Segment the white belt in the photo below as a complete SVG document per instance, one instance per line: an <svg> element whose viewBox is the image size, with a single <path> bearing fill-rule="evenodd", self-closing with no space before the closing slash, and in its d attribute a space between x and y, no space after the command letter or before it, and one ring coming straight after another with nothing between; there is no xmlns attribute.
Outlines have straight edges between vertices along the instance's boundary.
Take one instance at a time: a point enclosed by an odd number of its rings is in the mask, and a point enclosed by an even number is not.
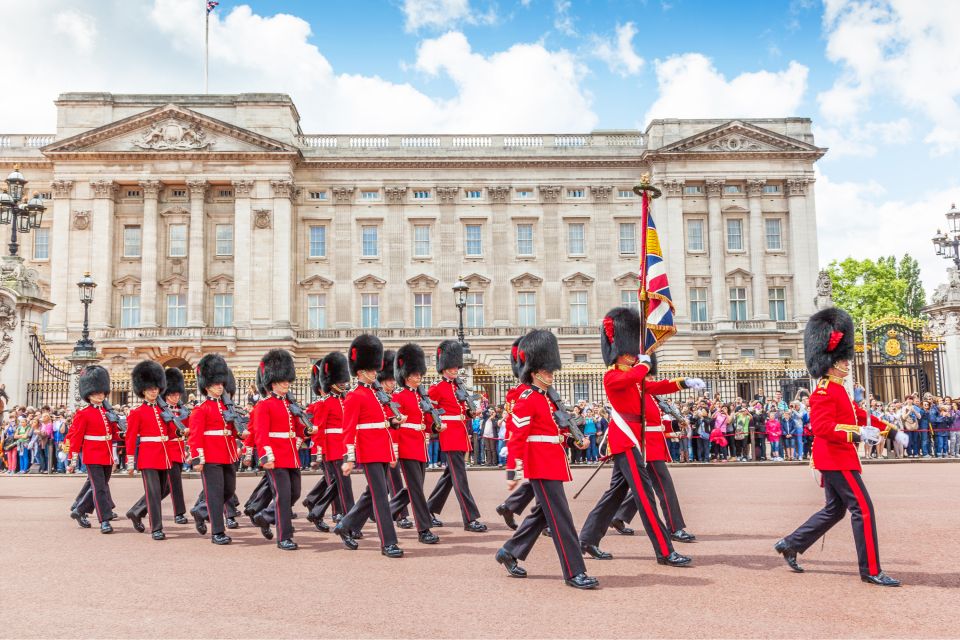
<svg viewBox="0 0 960 640"><path fill-rule="evenodd" d="M458 421L462 421L464 420L464 416L452 416L442 415L441 420L445 422Z"/></svg>
<svg viewBox="0 0 960 640"><path fill-rule="evenodd" d="M420 424L416 423L401 423L400 428L410 429L420 431L424 431L424 426Z"/></svg>
<svg viewBox="0 0 960 640"><path fill-rule="evenodd" d="M342 428L332 428L330 429L326 429L324 433L327 434L342 434L343 431Z"/></svg>
<svg viewBox="0 0 960 640"><path fill-rule="evenodd" d="M357 424L356 429L360 430L369 429L382 429L386 428L386 422L379 422L377 423L363 423Z"/></svg>
<svg viewBox="0 0 960 640"><path fill-rule="evenodd" d="M532 435L527 438L528 442L557 444L562 444L566 437L559 435L554 436L538 435Z"/></svg>
<svg viewBox="0 0 960 640"><path fill-rule="evenodd" d="M105 435L100 436L90 435L85 435L84 438L85 440L98 441L110 441L112 437Z"/></svg>
<svg viewBox="0 0 960 640"><path fill-rule="evenodd" d="M140 436L140 443L147 442L164 442L168 440L168 436Z"/></svg>
<svg viewBox="0 0 960 640"><path fill-rule="evenodd" d="M205 436L228 436L232 435L231 431L226 429L221 430L214 430L204 431L203 434Z"/></svg>
<svg viewBox="0 0 960 640"><path fill-rule="evenodd" d="M296 434L292 430L287 432L268 432L268 437L273 438L286 439L290 439L294 438Z"/></svg>
<svg viewBox="0 0 960 640"><path fill-rule="evenodd" d="M648 425L644 428L646 432L663 432L666 430L665 429L663 425L656 426Z"/></svg>

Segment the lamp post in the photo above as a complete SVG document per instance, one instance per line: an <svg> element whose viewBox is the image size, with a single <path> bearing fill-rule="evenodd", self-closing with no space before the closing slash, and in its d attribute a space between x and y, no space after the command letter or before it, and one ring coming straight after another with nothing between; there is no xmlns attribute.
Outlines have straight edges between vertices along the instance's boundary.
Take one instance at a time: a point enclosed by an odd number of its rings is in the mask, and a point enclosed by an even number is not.
<svg viewBox="0 0 960 640"><path fill-rule="evenodd" d="M467 296L469 289L468 284L464 281L462 275L454 285L453 289L455 296L455 300L459 313L458 341L459 341L465 354L470 353L470 348L465 339L463 316L467 301Z"/></svg>
<svg viewBox="0 0 960 640"><path fill-rule="evenodd" d="M17 240L17 234L27 234L32 229L38 229L41 225L43 213L46 208L39 193L35 192L26 202L22 203L26 181L19 169L19 165L15 165L14 169L5 180L6 186L0 192L0 224L10 224L12 228L9 250L11 256L17 256L19 244Z"/></svg>
<svg viewBox="0 0 960 640"><path fill-rule="evenodd" d="M932 239L937 255L945 259L952 260L956 268L960 271L960 211L955 204L952 204L950 209L945 215L948 221L948 226L949 234L938 229L936 234Z"/></svg>
<svg viewBox="0 0 960 640"><path fill-rule="evenodd" d="M79 402L78 375L83 368L100 360L93 341L89 336L89 307L92 302L96 285L89 272L85 272L82 278L77 284L79 291L79 298L84 307L84 319L81 339L77 341L71 354L66 359L74 366L74 374L71 381L72 389L70 396L70 406L73 411Z"/></svg>

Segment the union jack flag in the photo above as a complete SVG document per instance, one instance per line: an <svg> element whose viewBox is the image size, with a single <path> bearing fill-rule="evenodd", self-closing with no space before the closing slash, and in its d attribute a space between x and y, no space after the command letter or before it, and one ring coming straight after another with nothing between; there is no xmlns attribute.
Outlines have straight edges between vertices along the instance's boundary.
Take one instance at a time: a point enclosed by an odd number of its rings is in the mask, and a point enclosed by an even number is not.
<svg viewBox="0 0 960 640"><path fill-rule="evenodd" d="M219 4L219 2L211 0L206 1L206 10L207 14L211 13Z"/></svg>
<svg viewBox="0 0 960 640"><path fill-rule="evenodd" d="M643 191L643 229L639 297L641 312L646 311L646 321L642 347L644 353L650 353L677 332L674 315L675 311L670 292L666 267L658 234L652 214L649 209L649 192Z"/></svg>

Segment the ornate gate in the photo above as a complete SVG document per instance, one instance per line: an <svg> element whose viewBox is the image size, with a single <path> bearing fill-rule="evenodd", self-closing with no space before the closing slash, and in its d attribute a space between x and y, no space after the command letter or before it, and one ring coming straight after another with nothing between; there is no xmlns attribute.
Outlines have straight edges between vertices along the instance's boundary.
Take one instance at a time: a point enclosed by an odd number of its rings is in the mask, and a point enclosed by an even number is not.
<svg viewBox="0 0 960 640"><path fill-rule="evenodd" d="M922 333L923 321L904 318L882 318L868 326L866 343L869 349L871 391L874 397L884 402L903 399L908 393L931 393L939 396L942 391L942 360L943 344ZM862 342L856 345L856 380L863 383L864 346Z"/></svg>
<svg viewBox="0 0 960 640"><path fill-rule="evenodd" d="M68 363L59 363L52 359L46 351L37 333L31 333L29 340L30 349L33 356L33 361L31 381L27 385L27 395L26 404L32 407L69 405L71 384L71 371Z"/></svg>

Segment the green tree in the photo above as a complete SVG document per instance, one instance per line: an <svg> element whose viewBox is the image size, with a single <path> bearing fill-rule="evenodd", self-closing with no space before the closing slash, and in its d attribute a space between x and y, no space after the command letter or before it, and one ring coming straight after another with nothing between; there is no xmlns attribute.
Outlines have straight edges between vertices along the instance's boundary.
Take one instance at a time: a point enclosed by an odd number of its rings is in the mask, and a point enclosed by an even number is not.
<svg viewBox="0 0 960 640"><path fill-rule="evenodd" d="M858 326L862 319L866 318L868 322L887 315L895 315L918 318L925 303L925 295L920 279L918 262L906 253L898 263L895 256L881 257L876 260L848 258L842 261L832 261L826 270L832 281L834 304L850 312Z"/></svg>

